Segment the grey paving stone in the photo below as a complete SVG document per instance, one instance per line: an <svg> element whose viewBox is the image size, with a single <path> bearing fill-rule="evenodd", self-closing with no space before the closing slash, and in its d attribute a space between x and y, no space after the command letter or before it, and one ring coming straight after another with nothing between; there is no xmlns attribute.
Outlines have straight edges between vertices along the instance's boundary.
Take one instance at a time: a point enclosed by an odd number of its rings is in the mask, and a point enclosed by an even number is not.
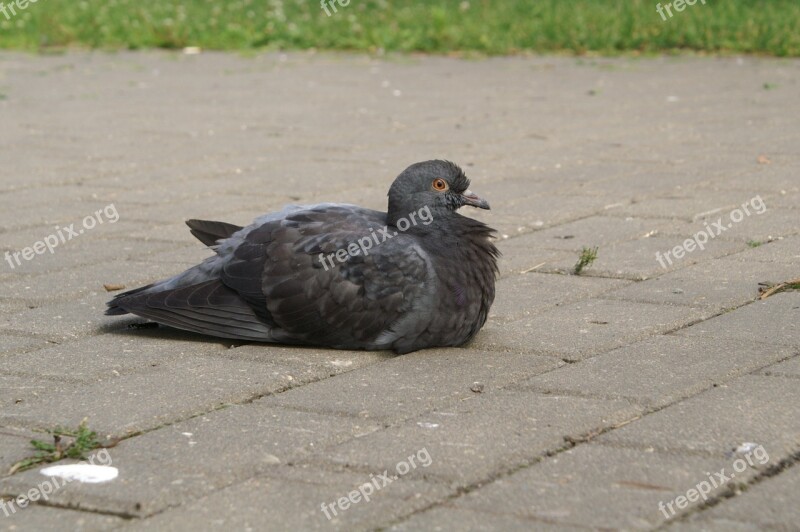
<svg viewBox="0 0 800 532"><path fill-rule="evenodd" d="M489 318L504 323L539 314L548 309L571 302L613 292L628 285L630 281L555 274L546 274L531 272L526 274L516 275L498 281L496 285L496 297L489 314Z"/></svg>
<svg viewBox="0 0 800 532"><path fill-rule="evenodd" d="M625 530L650 529L666 521L673 514L667 505L706 479L708 471L717 471L729 464L722 458L710 458L632 449L622 449L593 444L581 445L495 481L455 500L453 504L458 507L538 519L560 524L598 529L620 529ZM696 506L702 501L699 497L691 506ZM673 504L677 516L681 510ZM713 488L707 497L715 496ZM660 510L659 503L663 503L664 510Z"/></svg>
<svg viewBox="0 0 800 532"><path fill-rule="evenodd" d="M545 270L552 268L552 264L563 259L568 255L564 252L538 248L526 240L519 240L523 237L514 237L497 241L497 247L502 253L498 265L501 277L512 277L523 272Z"/></svg>
<svg viewBox="0 0 800 532"><path fill-rule="evenodd" d="M797 271L797 267L789 264L738 261L733 258L723 258L710 261L706 261L641 282L635 283L603 294L602 298L619 299L651 303L659 303L705 307L715 311L734 308L755 300L758 295L759 283L766 282L774 283L793 278Z"/></svg>
<svg viewBox="0 0 800 532"><path fill-rule="evenodd" d="M766 343L800 347L800 292L786 292L776 294L764 300L756 301L735 310L678 331L679 335L712 338L724 338L748 340L756 339Z"/></svg>
<svg viewBox="0 0 800 532"><path fill-rule="evenodd" d="M526 230L543 228L564 223L605 212L605 207L610 204L616 202L619 198L586 196L540 195L527 197L524 189L516 188L517 199L504 201L502 197L496 200L495 187L491 187L487 192L482 192L491 202L503 204L503 209L491 216L492 226L497 228L502 233L511 235L520 232L519 228ZM522 183L528 180L518 180L517 187ZM530 194L537 194L532 189ZM481 215L474 218L488 215Z"/></svg>
<svg viewBox="0 0 800 532"><path fill-rule="evenodd" d="M35 227L40 227L47 230L42 236L51 233L54 225L68 225L74 223L76 231L80 228L84 218L104 209L111 202L106 200L87 197L93 194L91 190L81 187L74 187L81 190L76 194L67 192L63 189L69 187L59 187L48 191L49 200L46 209L41 208L43 189L28 189L5 193L4 198L13 208L0 210L0 226L7 230L24 229ZM96 231L102 226L98 225L90 231ZM25 213L23 218L19 213Z"/></svg>
<svg viewBox="0 0 800 532"><path fill-rule="evenodd" d="M173 245L170 249L155 253L148 258L148 262L157 263L161 266L155 269L156 273L161 267L167 272L165 276L171 276L181 272L203 261L212 255L213 252L198 242L187 240L188 245Z"/></svg>
<svg viewBox="0 0 800 532"><path fill-rule="evenodd" d="M143 227L138 227L130 231L127 236L131 239L147 241L166 242L183 246L191 243L194 238L188 231L188 228L183 220L176 219L170 223L165 224L161 223L148 224Z"/></svg>
<svg viewBox="0 0 800 532"><path fill-rule="evenodd" d="M40 532L44 530L69 530L77 532L91 532L112 530L126 523L125 519L116 516L77 511L70 509L50 507L37 504L28 506L13 513L9 510L9 517L3 516L3 523L7 526L6 530L17 532Z"/></svg>
<svg viewBox="0 0 800 532"><path fill-rule="evenodd" d="M110 202L112 197L98 197L98 193L93 189L74 184L50 186L48 191L53 193L52 203L58 205L71 205L77 214L74 214L78 220L84 216L93 212L88 207L81 206L81 202L93 200ZM46 192L43 188L29 185L25 187L5 191L3 197L10 209L25 212L29 209L42 205L42 195Z"/></svg>
<svg viewBox="0 0 800 532"><path fill-rule="evenodd" d="M564 183L537 175L532 172L524 172L524 174L515 173L505 176L491 178L491 197L486 199L497 204L523 206L527 204L537 196L556 194L558 189L563 188ZM486 191L481 191L480 194L487 195ZM477 181L475 187L477 192ZM543 220L541 225L545 225Z"/></svg>
<svg viewBox="0 0 800 532"><path fill-rule="evenodd" d="M100 210L83 210L80 206L72 205L74 211L73 218L65 222L37 222L25 228L11 229L3 233L3 249L21 249L51 234L61 237L55 246L53 254L74 246L80 247L98 240L118 238L126 238L131 232L142 228L143 223L125 220L126 211L119 208L118 204L109 202ZM55 198L59 188L47 187L34 189L38 197L39 206L49 205L48 194ZM106 192L95 188L101 195ZM87 191L92 187L81 187ZM88 220L89 216L96 219L92 221ZM44 255L50 254L48 249ZM7 261L4 256L4 262L8 265ZM40 210L46 211L46 207Z"/></svg>
<svg viewBox="0 0 800 532"><path fill-rule="evenodd" d="M653 338L619 348L604 354L533 377L519 384L519 388L548 393L586 394L611 398L626 398L652 406L662 406L694 395L715 385L721 384L758 369L772 364L793 355L793 348L739 340L691 338L668 335Z"/></svg>
<svg viewBox="0 0 800 532"><path fill-rule="evenodd" d="M765 479L734 497L723 501L719 504L703 512L694 515L689 521L690 526L702 528L708 524L727 522L736 522L745 523L759 530L794 530L800 522L800 508L797 504L797 495L800 491L800 469L796 464L774 477Z"/></svg>
<svg viewBox="0 0 800 532"><path fill-rule="evenodd" d="M495 508L488 512L477 511L471 508L451 507L449 504L445 506L437 506L429 510L414 514L409 518L387 529L394 531L410 531L427 530L436 531L455 530L475 532L506 531L560 531L575 532L586 529L582 527L575 527L539 520L498 513Z"/></svg>
<svg viewBox="0 0 800 532"><path fill-rule="evenodd" d="M751 442L762 445L770 457L769 464L775 464L796 449L800 427L800 391L794 379L776 377L744 376L733 381L669 406L664 409L646 416L626 426L600 436L598 441L644 448L697 451L724 456L744 443Z"/></svg>
<svg viewBox="0 0 800 532"><path fill-rule="evenodd" d="M85 234L67 241L55 248L52 254L40 246L36 249L43 250L42 254L34 254L31 260L26 260L22 254L24 249L29 247L33 248L36 242L41 241L54 231L52 225L41 229L24 231L24 233L12 233L17 244L12 247L4 242L5 250L2 250L2 263L0 263L0 271L10 274L34 275L61 271L104 262L123 259L139 260L155 252L168 249L169 244L164 242L147 242L123 239L108 239L97 233ZM18 264L13 254L20 251ZM11 263L4 252L9 250Z"/></svg>
<svg viewBox="0 0 800 532"><path fill-rule="evenodd" d="M730 256L732 259L744 261L779 262L787 263L795 265L800 261L800 236L791 236L768 243Z"/></svg>
<svg viewBox="0 0 800 532"><path fill-rule="evenodd" d="M17 336L5 334L0 334L0 355L18 353L23 353L35 350L47 345L46 341L42 339L25 336ZM0 357L0 364L6 358Z"/></svg>
<svg viewBox="0 0 800 532"><path fill-rule="evenodd" d="M142 322L142 319L126 318L122 319L103 316L106 307L106 303L112 296L104 291L94 292L82 299L59 303L47 303L30 310L8 316L0 316L0 332L4 331L27 334L59 343L66 340L79 338L94 334L102 330L124 330L131 322Z"/></svg>
<svg viewBox="0 0 800 532"><path fill-rule="evenodd" d="M0 372L25 376L63 378L85 382L93 382L139 371L148 371L153 368L167 366L174 361L227 350L227 346L220 341L212 338L207 340L173 330L160 330L148 333L144 331L129 331L86 338L48 347L34 352L0 357ZM154 332L163 332L160 338Z"/></svg>
<svg viewBox="0 0 800 532"><path fill-rule="evenodd" d="M302 368L315 368L322 375L332 376L366 367L381 362L390 361L398 356L390 351L356 351L324 349L313 347L295 347L254 343L247 345L237 346L232 349L214 352L215 355L233 360L277 364Z"/></svg>
<svg viewBox="0 0 800 532"><path fill-rule="evenodd" d="M3 406L3 412L12 412L20 405L32 402L50 394L61 393L75 386L76 382L63 379L55 380L51 380L28 376L6 375L0 375L0 402Z"/></svg>
<svg viewBox="0 0 800 532"><path fill-rule="evenodd" d="M101 216L105 221L90 230L84 232L82 238L88 235L92 240L107 241L127 241L128 244L135 243L136 239L131 237L134 232L140 231L144 228L148 228L157 226L159 222L147 222L128 220L124 219L126 215L132 211L129 206L126 211L122 212L117 208L120 217L116 222L110 223L111 218L107 218L104 212ZM68 240L67 244L78 241L74 237L72 240ZM110 208L109 213L113 218L113 208ZM120 193L128 193L126 192L120 191Z"/></svg>
<svg viewBox="0 0 800 532"><path fill-rule="evenodd" d="M703 312L698 308L616 301L600 299L591 299L560 306L544 314L527 319L520 319L507 324L488 323L472 342L471 347L477 349L553 355L575 360L591 356L658 334L662 334L702 318Z"/></svg>
<svg viewBox="0 0 800 532"><path fill-rule="evenodd" d="M688 171L682 168L670 168L663 166L659 169L659 180L652 179L651 170L645 165L631 165L629 161L621 157L614 162L619 166L618 175L606 179L605 175L614 175L604 173L602 178L598 175L597 170L603 170L608 163L602 163L598 161L584 161L583 166L588 174L585 181L557 189L560 194L577 193L603 196L610 194L624 201L617 201L605 210L620 209L626 205L639 203L653 197L664 195L675 195L676 191L680 191L684 186L702 183L707 177L698 172ZM643 181L649 183L646 188L642 186Z"/></svg>
<svg viewBox="0 0 800 532"><path fill-rule="evenodd" d="M24 301L24 300L11 297L0 297L0 315L10 315L18 313L30 308L30 304Z"/></svg>
<svg viewBox="0 0 800 532"><path fill-rule="evenodd" d="M226 179L221 179L217 176L185 175L175 175L162 169L161 171L144 170L130 172L123 177L117 176L109 176L92 180L92 189L106 200L134 205L151 205L155 203L163 204L197 200L231 192L230 181ZM149 187L131 187L129 183L137 183L149 180ZM162 179L153 179L157 175ZM234 174L238 177L242 174Z"/></svg>
<svg viewBox="0 0 800 532"><path fill-rule="evenodd" d="M664 233L690 237L697 231L705 228L703 221L711 223L717 222L719 217L723 214L723 227L727 228L715 238L745 242L755 242L764 243L768 241L797 234L800 230L800 223L797 212L791 209L772 208L767 204L756 201L756 205L763 209L762 205L766 205L766 210L754 211L752 207L748 207L751 213L729 227L731 221L729 213L716 213L708 218L695 221L690 227L694 228L694 232L687 234L678 224L672 224L666 227ZM715 227L714 232L720 231Z"/></svg>
<svg viewBox="0 0 800 532"><path fill-rule="evenodd" d="M168 223L200 217L207 219L213 219L226 212L232 212L242 209L253 209L259 206L256 199L224 194L207 197L200 197L182 201L176 204L168 203L153 203L146 205L137 205L128 209L131 213L126 216L125 220L134 222L138 221ZM127 205L118 205L119 210L124 210Z"/></svg>
<svg viewBox="0 0 800 532"><path fill-rule="evenodd" d="M120 285L130 289L179 273L180 268L151 258L146 261L109 261L37 275L20 275L4 284L14 297L38 301L62 301L66 299L76 299L94 292L105 293L104 285ZM110 299L115 293L110 293L106 296ZM206 249L205 256L210 255Z"/></svg>
<svg viewBox="0 0 800 532"><path fill-rule="evenodd" d="M181 507L132 524L125 530L256 530L266 527L272 530L371 530L444 497L451 492L445 487L405 478L392 482L369 497L369 501L354 495L355 504L349 503L344 511L336 507L337 515L328 510L331 520L327 519L321 507L325 503L331 504L349 495L356 488L370 482L372 477L355 473L333 473L309 468L276 468L274 473L260 476L217 492ZM242 508L232 513L234 507Z"/></svg>
<svg viewBox="0 0 800 532"><path fill-rule="evenodd" d="M715 190L726 188L743 190L748 193L773 194L779 200L799 191L796 170L791 163L780 166L774 162L769 165L754 165L746 173L739 175L726 175L711 180L707 183L699 186L702 188L708 188ZM771 204L778 203L774 199Z"/></svg>
<svg viewBox="0 0 800 532"><path fill-rule="evenodd" d="M19 461L31 456L35 453L35 449L30 445L31 438L42 439L42 435L21 429L7 428L0 428L0 476L5 476L11 467ZM0 519L4 516L0 514Z"/></svg>
<svg viewBox="0 0 800 532"><path fill-rule="evenodd" d="M800 356L796 356L791 359L770 366L765 368L758 373L769 376L800 377Z"/></svg>
<svg viewBox="0 0 800 532"><path fill-rule="evenodd" d="M584 247L607 246L614 243L637 239L647 234L656 232L666 224L662 221L643 218L600 216L591 216L585 218L516 237L519 244L525 244L533 248L554 249L578 253Z"/></svg>
<svg viewBox="0 0 800 532"><path fill-rule="evenodd" d="M330 369L270 361L256 362L197 356L186 356L164 364L134 373L85 385L73 386L59 393L42 393L37 400L18 404L13 408L0 413L0 422L34 427L75 426L85 417L89 418L92 428L100 433L120 435L145 430L207 412L227 404L242 402L328 376Z"/></svg>
<svg viewBox="0 0 800 532"><path fill-rule="evenodd" d="M701 217L710 217L714 220L721 215L727 224L729 214L732 210L740 208L742 204L749 202L753 196L738 190L723 189L717 190L696 185L691 185L683 188L679 194L671 194L660 197L652 198L623 207L620 211L627 215L634 216L668 218L676 218L691 222ZM773 194L766 194L761 197L768 204Z"/></svg>
<svg viewBox="0 0 800 532"><path fill-rule="evenodd" d="M746 244L720 240L713 240L708 243L704 250L696 249L691 253L687 253L680 259L675 258L674 253L666 257L666 253L683 244L683 240L657 235L649 238L642 238L599 248L594 262L583 269L582 274L638 280L643 280L685 267L700 261L708 260L746 249ZM558 261L552 266L564 272L572 272L580 254L576 254L568 260ZM658 260L657 252L661 254L662 260Z"/></svg>
<svg viewBox="0 0 800 532"><path fill-rule="evenodd" d="M504 354L478 351L471 349L452 348L415 352L331 379L315 383L265 399L266 403L319 412L327 412L381 420L389 422L407 419L434 408L447 406L474 395L471 389L476 382L480 383L485 391L496 389L520 379L554 369L563 363L553 358L522 354Z"/></svg>
<svg viewBox="0 0 800 532"><path fill-rule="evenodd" d="M151 515L195 499L277 467L290 465L301 457L327 445L339 443L377 430L379 425L358 419L290 411L257 403L235 405L127 439L107 451L113 466L119 468L119 477L111 482L96 486L77 483L67 484L50 497L54 504L87 510L141 516ZM6 478L0 485L3 493L22 494L42 480L37 468ZM105 463L106 458L101 457L99 463Z"/></svg>
<svg viewBox="0 0 800 532"><path fill-rule="evenodd" d="M795 210L800 209L800 187L796 183L796 170L792 169L776 179L776 180L787 179L792 184L784 183L780 183L785 185L784 189L781 189L779 195L772 199L771 204L774 208L782 208Z"/></svg>
<svg viewBox="0 0 800 532"><path fill-rule="evenodd" d="M641 410L626 401L603 400L539 394L519 391L481 394L446 409L439 409L330 449L313 458L314 463L333 464L373 471L396 468L396 456L426 449L431 458L431 465L423 469L412 470L407 476L451 482L454 486L464 486L486 481L502 471L508 471L566 446L565 437L579 437L636 417Z"/></svg>
<svg viewBox="0 0 800 532"><path fill-rule="evenodd" d="M755 525L746 523L721 519L707 519L709 520L687 522L681 521L677 521L668 527L667 530L676 530L696 532L757 532L763 529Z"/></svg>

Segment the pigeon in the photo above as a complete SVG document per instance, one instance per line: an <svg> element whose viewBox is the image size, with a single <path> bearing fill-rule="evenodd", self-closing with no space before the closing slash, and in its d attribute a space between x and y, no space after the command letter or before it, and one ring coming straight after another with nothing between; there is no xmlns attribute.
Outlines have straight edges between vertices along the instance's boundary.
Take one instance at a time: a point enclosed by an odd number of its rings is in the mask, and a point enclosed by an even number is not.
<svg viewBox="0 0 800 532"><path fill-rule="evenodd" d="M489 203L469 190L470 181L460 167L450 161L434 160L412 164L395 179L388 192L388 212L382 212L349 204L329 203L287 206L281 211L263 215L246 228L224 222L187 220L191 233L215 252L212 257L176 276L117 295L108 304L107 315L133 314L167 326L197 333L236 340L345 349L390 350L403 354L426 348L460 346L471 340L485 323L494 298L499 252L494 244L495 230L456 211L464 205L489 210Z"/></svg>

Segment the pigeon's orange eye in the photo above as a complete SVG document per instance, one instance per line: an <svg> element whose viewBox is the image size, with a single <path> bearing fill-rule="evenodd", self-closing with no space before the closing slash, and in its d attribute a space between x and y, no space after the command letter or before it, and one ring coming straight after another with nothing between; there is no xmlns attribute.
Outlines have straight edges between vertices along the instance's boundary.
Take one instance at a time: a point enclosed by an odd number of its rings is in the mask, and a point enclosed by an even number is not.
<svg viewBox="0 0 800 532"><path fill-rule="evenodd" d="M446 191L448 188L447 182L444 179L438 178L432 182L432 186L434 190L441 191Z"/></svg>

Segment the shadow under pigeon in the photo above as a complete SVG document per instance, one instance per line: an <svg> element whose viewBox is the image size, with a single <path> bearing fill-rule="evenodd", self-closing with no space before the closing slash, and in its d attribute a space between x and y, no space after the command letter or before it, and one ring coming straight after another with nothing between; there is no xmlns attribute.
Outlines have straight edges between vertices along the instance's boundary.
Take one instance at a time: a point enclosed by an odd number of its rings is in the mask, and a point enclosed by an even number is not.
<svg viewBox="0 0 800 532"><path fill-rule="evenodd" d="M132 317L127 319L103 324L96 329L98 333L119 335L139 339L166 340L207 344L217 344L229 349L247 346L262 346L264 359L276 355L276 350L305 351L316 354L324 353L331 353L334 359L340 357L342 352L352 355L363 354L373 356L378 355L387 360L399 356L391 350L342 350L310 345L299 345L255 342L227 339L185 331L153 322ZM250 351L247 356L254 359L258 359L262 356Z"/></svg>
<svg viewBox="0 0 800 532"><path fill-rule="evenodd" d="M166 340L185 342L204 343L202 344L214 343L222 345L228 348L252 344L248 342L236 340L229 340L185 331L138 318L124 319L102 324L97 328L97 332L103 334L113 334L147 339Z"/></svg>

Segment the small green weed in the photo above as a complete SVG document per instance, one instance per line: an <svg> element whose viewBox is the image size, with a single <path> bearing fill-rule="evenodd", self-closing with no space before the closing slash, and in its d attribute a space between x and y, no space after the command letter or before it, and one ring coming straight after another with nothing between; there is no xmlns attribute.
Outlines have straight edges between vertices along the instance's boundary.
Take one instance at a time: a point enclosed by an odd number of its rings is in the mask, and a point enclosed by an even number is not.
<svg viewBox="0 0 800 532"><path fill-rule="evenodd" d="M53 443L33 439L30 443L36 450L34 455L19 461L10 468L9 475L29 469L43 463L50 463L64 459L87 460L86 454L94 449L110 447L117 442L107 445L97 439L97 434L87 427L88 420L84 419L75 431L59 427L46 431L53 436Z"/></svg>
<svg viewBox="0 0 800 532"><path fill-rule="evenodd" d="M583 247L578 260L574 268L574 274L579 276L583 269L591 264L595 261L597 257L598 247L591 248Z"/></svg>

